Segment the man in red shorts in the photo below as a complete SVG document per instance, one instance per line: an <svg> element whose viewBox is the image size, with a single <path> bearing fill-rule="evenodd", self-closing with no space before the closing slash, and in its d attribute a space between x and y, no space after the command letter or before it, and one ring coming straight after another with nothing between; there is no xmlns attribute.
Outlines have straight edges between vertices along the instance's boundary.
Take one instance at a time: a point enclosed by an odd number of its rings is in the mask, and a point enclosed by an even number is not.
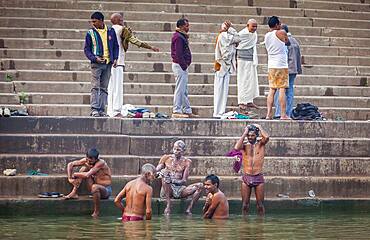
<svg viewBox="0 0 370 240"><path fill-rule="evenodd" d="M259 215L264 215L265 211L263 204L264 198L264 179L262 171L264 159L265 151L265 146L269 139L269 135L262 128L258 123L253 125L249 125L246 127L244 132L236 144L234 148L237 150L241 150L242 154L242 169L243 173L242 178L241 192L242 198L242 209L243 215L247 215L249 210L251 192L254 187L257 205L257 210ZM245 138L248 140L245 143Z"/></svg>
<svg viewBox="0 0 370 240"><path fill-rule="evenodd" d="M127 183L121 192L117 196L114 201L115 205L122 211L122 222L135 221L139 221L144 220L144 215L146 216L146 220L150 220L152 215L151 201L153 189L149 184L154 180L156 171L155 167L151 164L143 164L141 171L141 176ZM122 201L123 198L126 198L126 203L124 208Z"/></svg>

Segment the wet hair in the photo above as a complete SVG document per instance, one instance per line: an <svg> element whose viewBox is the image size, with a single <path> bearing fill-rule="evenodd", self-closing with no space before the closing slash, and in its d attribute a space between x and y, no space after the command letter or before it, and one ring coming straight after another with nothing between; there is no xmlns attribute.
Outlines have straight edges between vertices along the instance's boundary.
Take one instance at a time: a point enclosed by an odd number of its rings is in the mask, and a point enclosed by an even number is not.
<svg viewBox="0 0 370 240"><path fill-rule="evenodd" d="M250 132L254 132L256 135L256 137L260 137L259 136L260 129L254 125L249 125L248 128L248 134Z"/></svg>
<svg viewBox="0 0 370 240"><path fill-rule="evenodd" d="M284 23L281 27L287 34L289 31L288 26L285 24Z"/></svg>
<svg viewBox="0 0 370 240"><path fill-rule="evenodd" d="M94 159L98 159L99 157L99 152L96 148L93 148L89 149L86 153L86 157L89 158Z"/></svg>
<svg viewBox="0 0 370 240"><path fill-rule="evenodd" d="M153 173L153 175L156 171L156 170L155 166L149 163L144 164L141 168L141 174L143 175L149 172Z"/></svg>
<svg viewBox="0 0 370 240"><path fill-rule="evenodd" d="M219 178L215 175L213 174L208 175L205 179L205 181L206 181L210 180L212 183L213 184L217 184L217 189L219 186L220 182Z"/></svg>
<svg viewBox="0 0 370 240"><path fill-rule="evenodd" d="M273 28L279 24L280 22L279 18L276 16L271 16L268 20L268 24L270 28Z"/></svg>
<svg viewBox="0 0 370 240"><path fill-rule="evenodd" d="M175 142L174 145L175 146L176 145L180 147L183 151L185 151L186 145L184 142L185 141L179 140Z"/></svg>
<svg viewBox="0 0 370 240"><path fill-rule="evenodd" d="M100 12L96 11L98 12L94 12L91 16L91 19L97 19L103 21L104 21L104 15Z"/></svg>
<svg viewBox="0 0 370 240"><path fill-rule="evenodd" d="M180 27L186 25L186 23L190 22L187 20L189 19L183 18L179 18L181 19L177 20L176 26L179 28Z"/></svg>

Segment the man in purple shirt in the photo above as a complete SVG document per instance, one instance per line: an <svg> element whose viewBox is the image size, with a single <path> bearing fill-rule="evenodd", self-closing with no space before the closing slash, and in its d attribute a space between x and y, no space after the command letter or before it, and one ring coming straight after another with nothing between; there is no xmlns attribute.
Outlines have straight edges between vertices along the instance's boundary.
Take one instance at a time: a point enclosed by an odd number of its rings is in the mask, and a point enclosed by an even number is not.
<svg viewBox="0 0 370 240"><path fill-rule="evenodd" d="M171 46L172 67L175 77L176 84L174 94L173 112L172 117L175 118L186 118L195 116L192 111L188 97L188 90L187 86L188 82L188 68L191 63L191 53L188 40L189 36L188 34L189 28L189 21L184 18L180 18L177 22L176 32L172 35Z"/></svg>

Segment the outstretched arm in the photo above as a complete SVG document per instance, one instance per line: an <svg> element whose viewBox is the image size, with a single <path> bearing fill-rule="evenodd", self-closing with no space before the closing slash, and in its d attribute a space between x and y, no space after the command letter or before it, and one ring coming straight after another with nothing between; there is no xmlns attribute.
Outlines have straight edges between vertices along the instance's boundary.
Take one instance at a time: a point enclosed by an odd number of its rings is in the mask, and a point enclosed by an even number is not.
<svg viewBox="0 0 370 240"><path fill-rule="evenodd" d="M120 208L123 214L125 209L122 203L122 199L126 196L126 185L122 190L116 197L114 201L115 206L119 208L119 210Z"/></svg>
<svg viewBox="0 0 370 240"><path fill-rule="evenodd" d="M153 191L151 187L150 187L146 194L146 220L151 220L152 214L151 199L152 201L152 193Z"/></svg>

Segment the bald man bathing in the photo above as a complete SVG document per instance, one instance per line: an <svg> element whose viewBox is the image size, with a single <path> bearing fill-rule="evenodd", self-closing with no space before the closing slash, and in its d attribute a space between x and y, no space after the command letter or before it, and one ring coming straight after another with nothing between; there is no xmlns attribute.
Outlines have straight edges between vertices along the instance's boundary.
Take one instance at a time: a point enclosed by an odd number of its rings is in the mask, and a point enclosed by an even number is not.
<svg viewBox="0 0 370 240"><path fill-rule="evenodd" d="M162 182L161 197L166 199L167 204L164 213L165 215L169 215L171 210L171 198L179 199L188 197L192 195L192 199L186 211L186 213L190 215L194 204L199 198L203 190L203 183L198 183L192 184L188 186L185 185L188 179L190 171L191 161L190 159L183 156L186 148L185 143L181 140L179 140L174 143L173 148L173 154L166 155L162 156L156 169L157 171L161 171L162 178Z"/></svg>

